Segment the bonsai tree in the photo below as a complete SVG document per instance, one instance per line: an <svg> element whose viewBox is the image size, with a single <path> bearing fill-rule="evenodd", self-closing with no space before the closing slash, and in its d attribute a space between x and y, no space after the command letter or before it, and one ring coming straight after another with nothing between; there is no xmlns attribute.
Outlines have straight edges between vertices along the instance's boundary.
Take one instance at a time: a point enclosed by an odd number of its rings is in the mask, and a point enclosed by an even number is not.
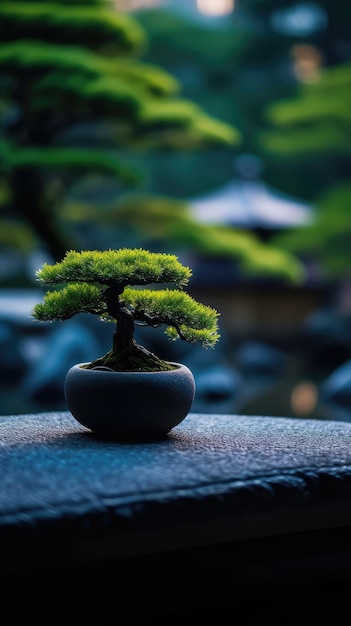
<svg viewBox="0 0 351 626"><path fill-rule="evenodd" d="M102 321L114 322L115 326L111 350L101 357L85 365L86 369L107 368L116 371L156 371L173 369L174 365L161 359L136 342L134 337L135 325L139 324L153 327L166 326L165 332L170 339L180 339L192 343L200 342L203 347L214 347L220 336L218 332L218 313L215 309L199 303L183 290L192 275L191 269L181 264L175 255L150 252L146 250L122 248L117 250L95 251L68 251L61 262L52 264L45 263L36 273L37 280L43 285L60 285L58 289L46 292L42 303L36 304L31 312L35 320L43 321L66 320L80 313L89 313L99 316ZM166 284L166 289L144 289L145 285Z"/></svg>

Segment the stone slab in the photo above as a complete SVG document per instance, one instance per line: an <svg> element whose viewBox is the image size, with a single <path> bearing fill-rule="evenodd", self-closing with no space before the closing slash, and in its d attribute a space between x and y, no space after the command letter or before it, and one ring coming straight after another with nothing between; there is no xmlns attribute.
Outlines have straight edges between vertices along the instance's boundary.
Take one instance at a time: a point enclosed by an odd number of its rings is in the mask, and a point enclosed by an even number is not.
<svg viewBox="0 0 351 626"><path fill-rule="evenodd" d="M191 414L164 439L137 443L98 438L74 420L68 411L0 417L0 543L2 570L0 582L14 604L19 591L26 600L26 611L38 620L36 592L45 593L45 612L58 591L61 598L61 620L74 610L74 619L82 618L82 623L113 624L114 606L111 596L118 597L118 623L148 617L163 619L170 611L168 594L176 589L177 603L171 615L193 610L195 617L207 617L212 609L218 617L218 603L234 605L253 593L259 598L264 589L265 599L274 587L276 608L283 589L293 589L289 602L297 603L296 586L306 606L306 587L310 598L315 598L316 588L310 588L311 582L325 585L331 599L335 582L351 584L351 423L261 416ZM77 596L87 592L95 594L95 608L81 605ZM75 608L69 609L68 595ZM338 594L337 605L343 606ZM41 618L47 624L46 612Z"/></svg>

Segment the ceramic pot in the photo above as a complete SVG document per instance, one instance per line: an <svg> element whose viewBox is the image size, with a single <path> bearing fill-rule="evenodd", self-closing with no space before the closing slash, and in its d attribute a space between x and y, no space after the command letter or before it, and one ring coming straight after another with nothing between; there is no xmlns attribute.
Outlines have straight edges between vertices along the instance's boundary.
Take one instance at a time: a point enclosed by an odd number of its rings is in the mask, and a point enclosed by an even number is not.
<svg viewBox="0 0 351 626"><path fill-rule="evenodd" d="M168 371L146 372L118 372L102 369L84 369L84 362L73 366L68 370L65 380L64 390L67 405L74 418L81 424L98 434L133 439L156 437L164 436L187 416L191 408L195 394L195 381L191 370L183 364L172 363L176 368Z"/></svg>

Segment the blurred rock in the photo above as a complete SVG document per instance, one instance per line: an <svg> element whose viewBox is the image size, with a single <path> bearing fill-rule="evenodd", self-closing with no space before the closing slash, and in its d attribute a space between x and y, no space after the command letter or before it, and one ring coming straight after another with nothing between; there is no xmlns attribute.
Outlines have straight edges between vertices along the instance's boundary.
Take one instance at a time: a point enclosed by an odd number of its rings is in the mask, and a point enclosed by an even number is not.
<svg viewBox="0 0 351 626"><path fill-rule="evenodd" d="M351 411L351 360L349 360L339 367L321 384L319 389L320 399L327 403L339 404L350 409Z"/></svg>
<svg viewBox="0 0 351 626"><path fill-rule="evenodd" d="M284 371L287 359L284 352L276 348L262 342L254 341L247 341L240 346L234 353L233 358L240 372L246 377L256 377L275 376L280 377Z"/></svg>
<svg viewBox="0 0 351 626"><path fill-rule="evenodd" d="M67 371L73 364L90 361L101 355L101 345L89 328L83 323L71 319L69 324L59 325L48 337L45 351L42 357L33 369L27 373L21 384L21 392L32 401L48 406L64 405L64 382Z"/></svg>
<svg viewBox="0 0 351 626"><path fill-rule="evenodd" d="M328 373L340 366L351 357L351 316L343 316L333 309L329 308L321 308L306 318L303 327L303 337L307 351L309 363L312 368L323 373Z"/></svg>
<svg viewBox="0 0 351 626"><path fill-rule="evenodd" d="M196 385L196 392L192 412L211 413L229 413L233 412L238 394L242 384L242 378L234 369L221 364L217 364L194 373Z"/></svg>
<svg viewBox="0 0 351 626"><path fill-rule="evenodd" d="M15 326L9 322L5 321L0 321L0 368L1 384L10 380L18 380L23 376L27 368L27 364L23 356L21 349L21 338Z"/></svg>

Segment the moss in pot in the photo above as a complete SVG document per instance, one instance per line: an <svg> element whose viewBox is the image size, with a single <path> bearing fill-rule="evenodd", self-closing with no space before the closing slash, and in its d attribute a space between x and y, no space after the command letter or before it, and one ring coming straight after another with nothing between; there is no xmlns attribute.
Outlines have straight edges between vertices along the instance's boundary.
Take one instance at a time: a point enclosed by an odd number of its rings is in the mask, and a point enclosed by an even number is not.
<svg viewBox="0 0 351 626"><path fill-rule="evenodd" d="M170 340L180 339L193 344L199 343L205 348L214 347L220 336L218 332L218 311L198 302L184 291L192 274L191 269L181 263L175 255L151 252L147 250L122 248L117 250L68 251L60 263L51 264L45 263L35 274L40 285L55 287L45 293L42 302L35 305L32 311L33 319L41 321L67 320L80 313L90 313L114 325L111 349L104 355L90 362L73 365L67 373L65 381L65 396L68 408L77 421L97 434L133 439L165 435L189 414L195 394L195 382L192 372L185 364L166 361L137 343L134 336L136 324L155 328L165 325L165 333ZM160 283L167 288L159 288Z"/></svg>

